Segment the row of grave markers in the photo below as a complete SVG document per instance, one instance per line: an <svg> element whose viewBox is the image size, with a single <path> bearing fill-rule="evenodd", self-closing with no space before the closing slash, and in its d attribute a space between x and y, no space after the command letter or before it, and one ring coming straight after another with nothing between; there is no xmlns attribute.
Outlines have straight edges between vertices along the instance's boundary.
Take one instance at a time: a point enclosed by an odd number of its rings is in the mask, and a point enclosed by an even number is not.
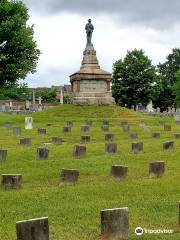
<svg viewBox="0 0 180 240"><path fill-rule="evenodd" d="M130 230L129 227L129 209L128 207L124 207L125 208L104 209L100 211L100 216L101 234L104 240L105 239L127 239L129 235ZM16 230L17 240L49 240L49 224L48 217L42 217L44 218L40 218L20 221L16 222ZM178 202L178 228L180 228L180 202Z"/></svg>

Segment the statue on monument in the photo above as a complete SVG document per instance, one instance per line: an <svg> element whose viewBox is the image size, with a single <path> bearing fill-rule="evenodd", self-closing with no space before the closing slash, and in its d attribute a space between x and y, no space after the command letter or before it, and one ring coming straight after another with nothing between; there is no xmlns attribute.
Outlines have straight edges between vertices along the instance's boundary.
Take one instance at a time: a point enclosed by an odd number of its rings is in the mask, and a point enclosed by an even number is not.
<svg viewBox="0 0 180 240"><path fill-rule="evenodd" d="M91 22L91 19L89 19L88 22L85 27L86 32L87 36L87 44L92 44L92 35L94 28L94 27Z"/></svg>

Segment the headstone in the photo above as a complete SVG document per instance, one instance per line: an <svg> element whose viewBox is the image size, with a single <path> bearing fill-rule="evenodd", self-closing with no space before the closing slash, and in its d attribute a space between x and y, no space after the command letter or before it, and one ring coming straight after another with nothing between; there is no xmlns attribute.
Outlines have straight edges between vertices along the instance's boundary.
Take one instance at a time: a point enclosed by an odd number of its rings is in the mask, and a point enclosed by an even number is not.
<svg viewBox="0 0 180 240"><path fill-rule="evenodd" d="M165 162L163 161L159 161L161 162L154 162L149 164L149 177L151 178L160 177L164 175L165 169Z"/></svg>
<svg viewBox="0 0 180 240"><path fill-rule="evenodd" d="M42 128L38 128L38 135L46 135L46 129Z"/></svg>
<svg viewBox="0 0 180 240"><path fill-rule="evenodd" d="M105 135L105 141L114 141L114 134L109 134L111 133Z"/></svg>
<svg viewBox="0 0 180 240"><path fill-rule="evenodd" d="M38 148L37 150L36 159L39 160L47 160L49 156L49 149L45 148Z"/></svg>
<svg viewBox="0 0 180 240"><path fill-rule="evenodd" d="M102 125L101 127L102 131L106 132L109 131L109 125Z"/></svg>
<svg viewBox="0 0 180 240"><path fill-rule="evenodd" d="M73 152L73 156L76 158L80 158L85 157L86 153L86 146L76 145L75 144Z"/></svg>
<svg viewBox="0 0 180 240"><path fill-rule="evenodd" d="M63 104L64 100L64 95L62 90L61 88L60 95L60 103Z"/></svg>
<svg viewBox="0 0 180 240"><path fill-rule="evenodd" d="M133 139L137 139L138 138L138 134L136 133L130 133L129 136L129 138Z"/></svg>
<svg viewBox="0 0 180 240"><path fill-rule="evenodd" d="M63 131L64 133L68 133L71 132L71 127L69 126L65 126L67 127L63 127Z"/></svg>
<svg viewBox="0 0 180 240"><path fill-rule="evenodd" d="M0 149L0 163L3 162L5 162L7 159L7 150Z"/></svg>
<svg viewBox="0 0 180 240"><path fill-rule="evenodd" d="M152 132L152 137L155 138L160 138L160 132L154 132L153 134Z"/></svg>
<svg viewBox="0 0 180 240"><path fill-rule="evenodd" d="M85 136L81 136L81 142L82 144L86 144L86 143L90 142L90 136L88 135L83 135Z"/></svg>
<svg viewBox="0 0 180 240"><path fill-rule="evenodd" d="M72 127L73 126L73 122L71 121L67 121L66 124L68 127Z"/></svg>
<svg viewBox="0 0 180 240"><path fill-rule="evenodd" d="M42 103L42 98L40 97L39 96L38 101L39 105L43 104Z"/></svg>
<svg viewBox="0 0 180 240"><path fill-rule="evenodd" d="M82 126L81 129L82 132L88 132L90 130L90 126L86 125L84 126Z"/></svg>
<svg viewBox="0 0 180 240"><path fill-rule="evenodd" d="M56 137L52 137L52 142L54 145L58 145L62 144L62 138Z"/></svg>
<svg viewBox="0 0 180 240"><path fill-rule="evenodd" d="M28 100L26 100L25 105L25 109L28 110L30 109L30 101Z"/></svg>
<svg viewBox="0 0 180 240"><path fill-rule="evenodd" d="M175 134L175 138L178 139L180 139L180 133L176 133L178 134Z"/></svg>
<svg viewBox="0 0 180 240"><path fill-rule="evenodd" d="M117 152L117 144L115 143L106 143L105 146L105 152L108 153L112 154Z"/></svg>
<svg viewBox="0 0 180 240"><path fill-rule="evenodd" d="M103 235L104 239L113 239L115 240L128 238L129 232L129 210L126 206L126 208L121 208L109 209L101 210L101 234Z"/></svg>
<svg viewBox="0 0 180 240"><path fill-rule="evenodd" d="M169 125L165 124L164 127L164 131L171 131L171 125Z"/></svg>
<svg viewBox="0 0 180 240"><path fill-rule="evenodd" d="M111 171L110 175L115 178L120 180L125 178L127 177L128 167L126 166L118 165L114 165L111 167Z"/></svg>
<svg viewBox="0 0 180 240"><path fill-rule="evenodd" d="M147 108L146 106L147 112L151 113L149 112L154 112L152 101L150 101L150 102L147 106Z"/></svg>
<svg viewBox="0 0 180 240"><path fill-rule="evenodd" d="M31 144L31 138L22 138L24 139L20 139L20 145L26 146L30 146Z"/></svg>
<svg viewBox="0 0 180 240"><path fill-rule="evenodd" d="M12 128L12 124L13 126L12 122L5 122L4 126L6 126L4 127L8 129Z"/></svg>
<svg viewBox="0 0 180 240"><path fill-rule="evenodd" d="M33 129L33 118L31 117L25 117L25 129Z"/></svg>
<svg viewBox="0 0 180 240"><path fill-rule="evenodd" d="M21 134L21 127L13 127L13 135L16 136L20 136Z"/></svg>
<svg viewBox="0 0 180 240"><path fill-rule="evenodd" d="M48 218L46 217L44 218L33 219L21 221L16 222L16 228L17 240L49 240L49 229Z"/></svg>
<svg viewBox="0 0 180 240"><path fill-rule="evenodd" d="M160 114L160 109L161 108L157 107L157 114Z"/></svg>
<svg viewBox="0 0 180 240"><path fill-rule="evenodd" d="M138 153L143 152L143 142L135 142L133 143L132 144L132 150L134 153Z"/></svg>
<svg viewBox="0 0 180 240"><path fill-rule="evenodd" d="M60 175L61 184L62 183L76 183L78 181L79 175L79 170L73 169L62 169Z"/></svg>
<svg viewBox="0 0 180 240"><path fill-rule="evenodd" d="M174 141L167 141L163 143L163 150L170 151L174 149Z"/></svg>
<svg viewBox="0 0 180 240"><path fill-rule="evenodd" d="M129 132L130 128L130 126L128 125L122 125L122 128L123 132Z"/></svg>
<svg viewBox="0 0 180 240"><path fill-rule="evenodd" d="M21 187L22 175L20 174L2 174L2 182L1 182L3 187L6 189L7 188L17 188Z"/></svg>

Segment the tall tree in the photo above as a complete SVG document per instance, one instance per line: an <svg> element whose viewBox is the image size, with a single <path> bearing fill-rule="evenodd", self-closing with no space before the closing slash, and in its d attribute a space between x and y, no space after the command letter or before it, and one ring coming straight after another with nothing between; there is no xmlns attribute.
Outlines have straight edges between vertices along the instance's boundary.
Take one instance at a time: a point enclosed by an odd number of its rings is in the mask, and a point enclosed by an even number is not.
<svg viewBox="0 0 180 240"><path fill-rule="evenodd" d="M115 62L113 66L113 73L112 90L113 96L116 102L123 106L131 107L132 105L136 106L137 104L141 104L145 107L150 100L153 92L153 88L152 86L155 81L156 77L156 73L155 68L152 64L150 59L145 55L143 50L138 50L136 49L132 51L128 51L126 56L122 61L121 59Z"/></svg>
<svg viewBox="0 0 180 240"><path fill-rule="evenodd" d="M155 98L154 100L155 104L155 105L161 107L162 109L166 109L168 107L175 105L175 93L174 95L173 87L176 81L176 74L180 69L180 48L177 48L172 50L172 53L169 54L166 59L166 62L162 64L159 64L158 67L159 75L160 73L161 82L157 83L161 85L161 90L158 95L157 93ZM159 100L161 100L161 106L159 101Z"/></svg>
<svg viewBox="0 0 180 240"><path fill-rule="evenodd" d="M175 74L176 81L173 86L173 92L175 96L175 102L177 107L180 107L180 71L177 71L176 76Z"/></svg>
<svg viewBox="0 0 180 240"><path fill-rule="evenodd" d="M33 26L28 26L27 22L29 18L27 7L20 1L16 0L7 1L9 0L0 0L0 44L5 43L3 47L0 48L0 87L7 87L15 85L19 79L24 79L28 73L34 73L36 68L40 52L37 48L37 45L33 38L34 33Z"/></svg>

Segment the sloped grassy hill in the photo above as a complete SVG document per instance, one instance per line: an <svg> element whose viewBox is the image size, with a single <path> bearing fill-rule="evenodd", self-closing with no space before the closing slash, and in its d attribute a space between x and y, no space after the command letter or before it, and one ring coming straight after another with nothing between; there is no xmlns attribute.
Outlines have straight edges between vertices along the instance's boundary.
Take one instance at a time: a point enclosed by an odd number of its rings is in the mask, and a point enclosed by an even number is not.
<svg viewBox="0 0 180 240"><path fill-rule="evenodd" d="M180 132L180 126L176 125L170 117L165 120L172 124L172 132L164 132L163 128L159 123L160 117L147 117L119 107L78 107L67 105L47 110L43 112L32 114L34 122L34 130L24 130L24 116L0 114L0 146L8 150L8 157L7 162L1 164L0 173L21 173L23 177L23 187L19 190L7 190L0 189L0 217L1 221L0 228L0 240L16 240L15 222L21 220L49 216L50 240L91 240L100 239L100 210L108 208L129 207L130 213L130 239L140 239L134 235L134 230L137 226L153 229L163 228L176 230L173 235L143 235L141 239L179 239L180 235L177 231L177 203L180 199L180 140L174 138L173 133ZM87 146L87 156L82 159L72 159L73 145L80 143L81 127L87 119L91 119L93 124L90 131L91 141ZM104 134L101 130L102 119L110 120L110 133L115 133L115 141L118 145L118 153L112 156L104 155ZM119 123L126 120L131 124L131 132L139 133L139 140L144 142L144 153L134 155L131 151L131 141L127 133L123 133ZM73 168L81 170L78 184L74 186L59 186L59 174L61 168ZM47 145L51 153L48 161L35 161L36 149L56 136L62 137L65 142L61 146ZM166 176L153 180L148 178L148 166L150 162L164 160L166 164ZM120 182L114 181L109 175L111 164L122 164L128 166L128 178ZM21 126L23 129L21 137L14 137L11 129L5 129L3 124L7 121L12 121L14 126ZM174 152L162 152L162 143L167 140L175 140L175 148ZM23 137L32 137L32 147L21 147L18 140ZM64 134L61 129L69 119L74 123L71 133ZM37 127L47 128L47 136L37 136ZM140 120L144 120L151 130L145 132L138 124ZM161 131L161 139L152 139L151 131ZM52 123L51 128L45 125Z"/></svg>

